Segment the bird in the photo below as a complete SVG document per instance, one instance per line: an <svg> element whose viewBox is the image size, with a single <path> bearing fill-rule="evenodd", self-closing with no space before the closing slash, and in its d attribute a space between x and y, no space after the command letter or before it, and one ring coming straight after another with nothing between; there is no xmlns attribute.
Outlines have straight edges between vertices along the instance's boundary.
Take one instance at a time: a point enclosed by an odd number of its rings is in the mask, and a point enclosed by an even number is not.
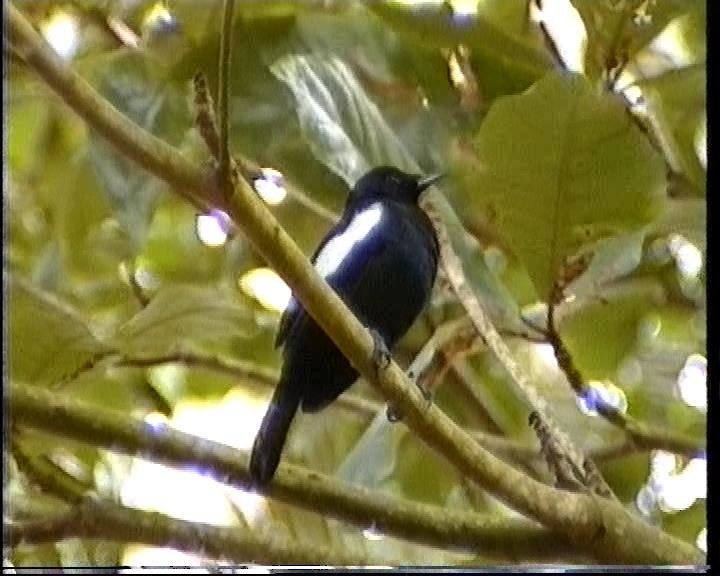
<svg viewBox="0 0 720 576"><path fill-rule="evenodd" d="M314 268L373 335L375 347L389 361L390 350L409 329L429 301L437 271L439 247L433 224L418 203L421 193L442 177L442 173L426 177L406 173L392 166L377 166L361 176L350 191L341 218L318 245L311 258ZM359 375L332 341L293 296L282 315L275 341L275 347L283 346L283 362L280 376L253 444L249 467L251 488L262 488L274 477L292 420L300 407L306 413L316 413L326 407L355 382Z"/></svg>

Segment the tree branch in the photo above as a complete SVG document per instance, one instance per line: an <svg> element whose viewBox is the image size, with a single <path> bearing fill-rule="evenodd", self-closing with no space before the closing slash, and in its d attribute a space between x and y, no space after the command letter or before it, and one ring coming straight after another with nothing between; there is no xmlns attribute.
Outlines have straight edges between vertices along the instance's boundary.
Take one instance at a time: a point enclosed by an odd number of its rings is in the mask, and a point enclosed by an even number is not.
<svg viewBox="0 0 720 576"><path fill-rule="evenodd" d="M449 236L440 216L440 210L430 200L430 211L439 241L442 264L453 289L484 342L500 362L510 377L521 391L532 408L532 413L536 420L547 433L546 440L554 445L552 452L563 460L548 464L557 464L558 472L567 469L575 472L584 486L596 488L598 493L613 498L613 493L590 460L585 457L580 450L576 448L569 438L548 415L545 402L537 393L527 377L515 361L509 349L500 336L467 282L460 259L454 251Z"/></svg>
<svg viewBox="0 0 720 576"><path fill-rule="evenodd" d="M371 525L391 535L434 546L493 551L494 555L521 558L551 555L547 548L568 547L568 541L560 535L523 521L484 517L478 514L457 511L395 498L336 480L302 468L281 462L267 495L278 500L352 523L363 529ZM157 427L120 413L61 398L40 388L11 384L10 404L15 424L39 429L129 455L138 455L181 468L190 464L210 472L221 482L245 489L249 480L248 455L227 446L165 427Z"/></svg>
<svg viewBox="0 0 720 576"><path fill-rule="evenodd" d="M129 508L104 501L86 500L68 512L54 517L3 524L4 540L11 545L55 542L71 538L82 538L141 543L161 547L168 547L217 559L239 563L322 565L340 566L353 565L382 564L382 560L347 551L340 553L315 544L311 547L290 541L273 531L263 531L260 537L256 531L236 526L226 527L177 519L158 513Z"/></svg>
<svg viewBox="0 0 720 576"><path fill-rule="evenodd" d="M590 546L594 552L620 563L687 564L703 563L705 557L698 549L645 523L614 502L601 502L591 496L556 490L533 480L490 454L433 405L428 406L420 391L410 383L395 362L380 370L373 360L374 341L368 331L347 308L340 298L315 271L305 256L262 203L244 179L239 178L226 210L258 251L289 285L307 312L330 337L355 368L370 382L378 386L389 403L401 408L405 422L418 436L465 475L516 509L548 527L561 532L580 546ZM156 139L121 115L98 95L57 57L20 13L11 4L6 11L11 42L21 57L72 107L111 142L142 166L185 191L186 197L212 204L207 178L170 147ZM267 490L274 494L281 492L274 481ZM226 204L215 191L217 204ZM13 385L13 394L18 394L18 387Z"/></svg>
<svg viewBox="0 0 720 576"><path fill-rule="evenodd" d="M220 41L218 92L218 108L220 141L219 146L219 170L221 186L225 190L231 190L231 157L229 147L229 111L230 77L232 43L234 0L224 0L222 26Z"/></svg>

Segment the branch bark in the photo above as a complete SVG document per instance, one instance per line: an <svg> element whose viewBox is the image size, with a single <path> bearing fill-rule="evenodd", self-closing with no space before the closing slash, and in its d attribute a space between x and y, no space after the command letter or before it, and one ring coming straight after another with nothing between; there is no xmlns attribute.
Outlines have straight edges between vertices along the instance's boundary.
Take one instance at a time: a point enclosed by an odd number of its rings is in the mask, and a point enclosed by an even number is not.
<svg viewBox="0 0 720 576"><path fill-rule="evenodd" d="M129 508L104 501L87 500L66 513L48 518L27 520L15 523L3 523L3 534L10 545L56 542L71 538L81 538L140 543L162 547L167 547L229 562L244 563L333 566L383 564L383 560L347 551L340 553L315 544L311 547L292 542L271 531L264 531L260 537L256 531L236 526L226 527L181 520L158 513Z"/></svg>
<svg viewBox="0 0 720 576"><path fill-rule="evenodd" d="M428 406L420 391L410 383L395 362L380 370L373 360L373 340L368 331L347 308L337 294L321 279L302 252L257 197L246 181L239 177L226 209L258 251L283 277L308 312L367 380L378 386L390 404L401 407L405 423L424 441L465 475L520 512L550 528L563 533L572 541L616 563L695 564L704 562L704 555L696 548L671 536L633 516L617 503L599 500L589 495L556 490L533 480L498 459L481 447L434 405ZM219 205L226 203L216 189L212 192L206 177L171 147L148 134L117 112L57 57L17 9L10 5L7 10L10 41L14 50L76 111L115 146L142 166L186 193L186 198L212 205L213 193ZM282 492L276 482L269 487L270 493ZM13 396L21 392L21 388L12 386ZM207 455L197 454L201 461ZM17 411L20 404L13 399Z"/></svg>
<svg viewBox="0 0 720 576"><path fill-rule="evenodd" d="M300 467L281 463L266 495L278 500L352 523L363 529L373 524L377 530L414 541L434 546L485 551L499 557L524 558L547 558L570 546L563 536L524 521L484 517L478 514L464 512L403 500L338 481ZM15 425L27 426L130 455L138 455L181 468L189 464L213 473L219 481L244 489L249 479L247 454L217 443L164 427L158 428L126 415L65 399L39 388L10 384L10 406Z"/></svg>

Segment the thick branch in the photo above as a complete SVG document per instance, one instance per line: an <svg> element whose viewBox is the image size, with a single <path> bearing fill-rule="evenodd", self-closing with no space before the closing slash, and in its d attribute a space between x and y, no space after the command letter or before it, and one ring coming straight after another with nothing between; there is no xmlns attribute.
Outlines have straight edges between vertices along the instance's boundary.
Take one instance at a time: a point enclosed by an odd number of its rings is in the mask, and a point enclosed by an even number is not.
<svg viewBox="0 0 720 576"><path fill-rule="evenodd" d="M593 497L556 490L533 480L504 463L482 448L434 405L428 406L420 391L409 382L395 362L380 370L373 360L373 338L337 295L317 273L302 252L282 228L245 181L240 177L226 209L257 250L286 281L309 314L330 337L355 368L370 382L378 386L389 403L401 409L406 423L415 433L465 475L518 510L550 528L560 531L582 546L591 546L595 552L620 563L691 564L703 562L704 556L700 551L631 515L620 505L609 501L600 503ZM108 117L121 116L111 106L98 104L102 99L58 59L19 12L11 4L8 8L8 26L13 47L70 106L79 111L93 110L83 116L92 127L97 127L108 140L161 178L194 191L189 197L201 197L208 200L206 179L169 146L147 147L152 137L126 119L108 125ZM184 180L178 181L178 165L186 172ZM280 493L277 483L272 483L269 492Z"/></svg>
<svg viewBox="0 0 720 576"><path fill-rule="evenodd" d="M176 519L159 513L128 508L105 501L86 501L67 513L49 518L5 524L2 529L9 545L47 543L78 537L82 538L141 543L155 546L168 547L212 558L239 563L320 565L361 565L382 563L383 561L347 551L339 553L317 545L304 546L286 539L271 531L263 531L261 536L255 531L236 526L224 527Z"/></svg>
<svg viewBox="0 0 720 576"><path fill-rule="evenodd" d="M268 490L268 495L279 500L356 524L362 529L374 524L378 530L429 545L490 551L495 555L522 558L552 557L553 552L568 547L568 541L561 536L523 521L494 518L403 500L341 482L302 468L281 463L274 480ZM15 425L28 426L131 455L138 455L181 467L190 464L213 473L219 481L244 489L249 480L247 454L223 445L165 427L159 428L125 415L61 398L42 389L12 384L10 402Z"/></svg>

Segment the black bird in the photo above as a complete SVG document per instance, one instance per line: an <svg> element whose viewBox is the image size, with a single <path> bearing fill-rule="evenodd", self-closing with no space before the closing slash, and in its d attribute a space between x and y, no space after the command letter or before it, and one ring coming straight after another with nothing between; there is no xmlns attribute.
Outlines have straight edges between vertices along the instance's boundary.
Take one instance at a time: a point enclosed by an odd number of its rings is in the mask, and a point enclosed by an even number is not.
<svg viewBox="0 0 720 576"><path fill-rule="evenodd" d="M353 312L381 341L375 343L389 350L405 334L428 301L437 272L438 242L431 221L418 205L420 193L442 176L421 177L405 173L393 167L377 167L362 176L351 190L341 219L324 238L312 256L314 267ZM264 486L275 473L290 425L299 406L306 412L316 412L327 406L355 382L359 375L331 340L293 297L283 314L276 339L276 347L284 343L284 360L281 376L254 443L250 463L250 472L254 486Z"/></svg>

